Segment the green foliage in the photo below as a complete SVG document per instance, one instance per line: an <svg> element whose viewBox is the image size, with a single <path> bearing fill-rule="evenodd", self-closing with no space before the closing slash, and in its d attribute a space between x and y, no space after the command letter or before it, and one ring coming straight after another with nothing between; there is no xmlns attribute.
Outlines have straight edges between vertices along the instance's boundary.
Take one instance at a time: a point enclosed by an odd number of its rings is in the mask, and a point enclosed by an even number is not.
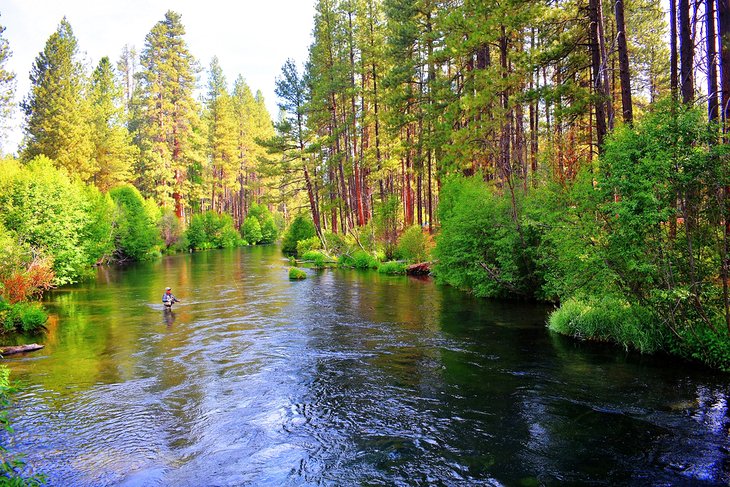
<svg viewBox="0 0 730 487"><path fill-rule="evenodd" d="M48 157L57 167L66 169L68 174L77 176L86 182L90 181L96 171L92 159L93 145L89 120L89 104L83 97L85 76L83 66L79 59L78 44L69 22L64 18L56 30L48 39L43 50L35 60L30 76L31 84L30 94L22 105L26 118L26 144L23 151L23 160L29 160L41 156Z"/></svg>
<svg viewBox="0 0 730 487"><path fill-rule="evenodd" d="M649 310L637 305L630 305L625 301L615 298L606 297L598 300L583 301L575 299L570 299L566 301L555 311L549 316L549 328L559 333L583 339L596 341L615 342L622 345L627 349L634 349L646 353L653 353L663 348L664 338L661 333L658 318Z"/></svg>
<svg viewBox="0 0 730 487"><path fill-rule="evenodd" d="M400 200L395 196L388 196L386 200L378 204L374 210L374 215L373 223L374 225L373 234L383 242L385 253L387 258L392 258L395 254L397 242L398 223L398 219L400 208Z"/></svg>
<svg viewBox="0 0 730 487"><path fill-rule="evenodd" d="M358 269L377 269L379 264L376 257L365 251L359 250L351 254L344 254L339 258L338 263L340 266L347 267L352 267Z"/></svg>
<svg viewBox="0 0 730 487"><path fill-rule="evenodd" d="M539 234L531 235L523 225L508 196L498 194L484 183L480 177L467 178L453 178L447 181L442 190L439 212L442 227L434 253L437 260L435 272L439 280L459 288L466 289L481 297L500 297L517 296L531 298L537 294L541 284L530 249L538 246Z"/></svg>
<svg viewBox="0 0 730 487"><path fill-rule="evenodd" d="M428 259L429 255L429 241L428 237L424 232L419 225L413 225L406 230L401 236L397 245L396 256L410 262L422 262Z"/></svg>
<svg viewBox="0 0 730 487"><path fill-rule="evenodd" d="M378 272L383 274L392 275L402 275L406 274L407 265L403 263L394 261L390 261L381 263L378 267Z"/></svg>
<svg viewBox="0 0 730 487"><path fill-rule="evenodd" d="M2 325L2 331L6 333L22 331L25 332L32 332L42 328L48 318L47 314L39 303L28 303L24 302L12 304L8 303L4 300L0 300L0 322Z"/></svg>
<svg viewBox="0 0 730 487"><path fill-rule="evenodd" d="M250 244L254 245L258 243L262 240L262 231L261 226L257 217L253 215L249 214L246 218L241 228L241 232L244 239Z"/></svg>
<svg viewBox="0 0 730 487"><path fill-rule="evenodd" d="M194 215L186 232L186 240L190 249L201 250L215 248L230 248L240 245L241 239L234 226L232 216L224 214L220 215L212 210L201 214Z"/></svg>
<svg viewBox="0 0 730 487"><path fill-rule="evenodd" d="M71 181L64 171L56 169L47 157L38 157L24 167L11 160L0 161L0 222L29 250L52 258L55 275L55 284L60 285L76 281L89 273L89 265L107 253L110 245L111 232L105 219L108 211L108 202L99 194ZM92 238L98 240L87 241Z"/></svg>
<svg viewBox="0 0 730 487"><path fill-rule="evenodd" d="M286 254L297 254L297 245L300 240L305 240L316 236L316 232L312 219L305 215L297 215L294 219L284 235L282 242L282 251Z"/></svg>
<svg viewBox="0 0 730 487"><path fill-rule="evenodd" d="M316 250L320 250L322 247L320 239L316 236L311 237L297 242L297 255L302 255L309 251Z"/></svg>
<svg viewBox="0 0 730 487"><path fill-rule="evenodd" d="M306 279L307 275L305 271L301 269L294 267L290 267L289 270L289 279L292 280L301 280Z"/></svg>
<svg viewBox="0 0 730 487"><path fill-rule="evenodd" d="M145 202L138 190L129 184L112 189L109 194L116 205L115 223L116 227L116 257L120 260L134 260L139 261L148 259L154 256L161 242L155 220L150 214Z"/></svg>
<svg viewBox="0 0 730 487"><path fill-rule="evenodd" d="M300 255L303 261L311 262L315 268L324 268L326 263L331 262L331 258L322 252L315 250L310 250Z"/></svg>
<svg viewBox="0 0 730 487"><path fill-rule="evenodd" d="M271 215L266 216L261 225L261 243L266 244L274 243L278 237L279 231L274 219L275 218Z"/></svg>

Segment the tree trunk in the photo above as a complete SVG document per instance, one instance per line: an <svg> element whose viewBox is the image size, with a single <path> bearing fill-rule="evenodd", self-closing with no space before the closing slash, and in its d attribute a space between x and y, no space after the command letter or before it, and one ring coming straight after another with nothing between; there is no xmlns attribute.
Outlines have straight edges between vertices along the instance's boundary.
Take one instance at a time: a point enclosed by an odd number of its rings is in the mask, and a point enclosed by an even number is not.
<svg viewBox="0 0 730 487"><path fill-rule="evenodd" d="M690 7L689 0L679 0L679 13L680 68L680 86L683 104L691 104L694 99L694 87L693 72L694 50L691 28L690 17Z"/></svg>
<svg viewBox="0 0 730 487"><path fill-rule="evenodd" d="M630 74L629 59L626 35L625 31L624 8L624 0L615 0L615 17L616 21L620 79L621 87L622 113L624 122L630 126L633 122L632 96L630 82Z"/></svg>

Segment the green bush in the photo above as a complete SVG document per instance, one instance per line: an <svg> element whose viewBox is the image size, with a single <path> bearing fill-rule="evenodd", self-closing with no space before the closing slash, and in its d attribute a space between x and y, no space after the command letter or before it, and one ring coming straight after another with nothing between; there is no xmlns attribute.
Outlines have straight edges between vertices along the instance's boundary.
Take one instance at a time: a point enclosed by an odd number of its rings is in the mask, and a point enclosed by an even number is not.
<svg viewBox="0 0 730 487"><path fill-rule="evenodd" d="M261 224L261 244L267 244L274 243L278 237L279 231L273 216L267 215Z"/></svg>
<svg viewBox="0 0 730 487"><path fill-rule="evenodd" d="M244 239L250 244L254 245L258 243L262 240L262 231L260 223L257 217L251 214L249 214L244 221L244 223L241 228L241 232Z"/></svg>
<svg viewBox="0 0 730 487"><path fill-rule="evenodd" d="M298 241L296 247L297 255L302 255L310 251L315 250L320 250L322 247L319 237L313 235L313 237Z"/></svg>
<svg viewBox="0 0 730 487"><path fill-rule="evenodd" d="M328 252L334 255L340 255L353 250L355 243L351 237L345 236L328 231L323 233L323 239L326 243L326 248Z"/></svg>
<svg viewBox="0 0 730 487"><path fill-rule="evenodd" d="M138 190L129 184L112 189L109 194L116 205L116 214L115 218L116 228L116 256L122 260L134 260L139 261L148 259L155 255L158 247L161 243L158 229L155 221Z"/></svg>
<svg viewBox="0 0 730 487"><path fill-rule="evenodd" d="M190 249L199 250L214 248L231 248L240 245L241 239L234 226L231 215L223 214L220 215L214 211L209 211L202 214L198 214L194 215L188 228L185 237L188 243Z"/></svg>
<svg viewBox="0 0 730 487"><path fill-rule="evenodd" d="M0 319L2 326L4 332L15 332L19 331L28 332L33 332L42 327L48 321L48 316L39 303L32 303L24 302L13 304L9 304L4 301L0 301Z"/></svg>
<svg viewBox="0 0 730 487"><path fill-rule="evenodd" d="M510 297L533 298L539 294L543 283L538 271L536 251L540 246L540 226L525 226L522 217L522 201L515 195L516 210L509 195L499 193L484 183L481 175L469 178L458 177L449 179L442 188L439 214L442 226L434 253L437 262L434 269L438 279L455 287L468 290L481 297ZM519 218L514 218L515 211Z"/></svg>
<svg viewBox="0 0 730 487"><path fill-rule="evenodd" d="M299 280L306 279L307 275L306 272L301 269L294 267L290 267L289 270L289 279L292 280Z"/></svg>
<svg viewBox="0 0 730 487"><path fill-rule="evenodd" d="M351 259L351 266L357 269L376 269L378 266L378 260L374 256L367 252L360 250L353 253Z"/></svg>
<svg viewBox="0 0 730 487"><path fill-rule="evenodd" d="M380 264L378 268L378 272L383 274L394 275L404 275L406 272L407 265L400 262L393 261L389 261Z"/></svg>
<svg viewBox="0 0 730 487"><path fill-rule="evenodd" d="M178 218L172 210L167 210L162 213L158 223L158 229L164 244L167 249L185 248L184 234L182 226Z"/></svg>
<svg viewBox="0 0 730 487"><path fill-rule="evenodd" d="M401 259L411 262L422 262L428 259L429 255L429 238L423 231L419 225L413 225L406 230L401 236L397 245L396 255Z"/></svg>
<svg viewBox="0 0 730 487"><path fill-rule="evenodd" d="M305 240L316 236L316 230L312 221L307 215L298 215L292 222L285 234L282 240L282 251L286 254L297 254L297 243L301 240Z"/></svg>
<svg viewBox="0 0 730 487"><path fill-rule="evenodd" d="M74 282L90 274L90 265L107 253L110 246L111 233L106 214L108 201L97 191L88 188L80 183L71 181L64 171L54 168L52 162L44 156L39 156L26 165L7 159L0 161L0 221L8 231L13 233L20 245L52 259L56 285L61 285Z"/></svg>

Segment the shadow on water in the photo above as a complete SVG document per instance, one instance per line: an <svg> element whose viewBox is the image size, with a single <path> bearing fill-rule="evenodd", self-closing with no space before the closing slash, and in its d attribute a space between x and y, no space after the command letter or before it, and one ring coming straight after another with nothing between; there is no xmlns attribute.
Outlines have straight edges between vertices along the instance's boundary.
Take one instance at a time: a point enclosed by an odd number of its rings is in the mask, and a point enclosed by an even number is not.
<svg viewBox="0 0 730 487"><path fill-rule="evenodd" d="M95 282L54 291L46 303L53 314L42 352L7 360L15 376L27 384L14 409L14 448L28 453L27 462L49 475L51 485L390 485L724 485L729 479L727 377L660 359L647 359L608 347L583 344L549 333L544 326L549 307L479 300L434 282L348 270L307 270L308 279L295 283L287 279L287 262L273 246L177 255L121 269L101 268ZM172 312L164 311L159 300L166 285L182 300Z"/></svg>

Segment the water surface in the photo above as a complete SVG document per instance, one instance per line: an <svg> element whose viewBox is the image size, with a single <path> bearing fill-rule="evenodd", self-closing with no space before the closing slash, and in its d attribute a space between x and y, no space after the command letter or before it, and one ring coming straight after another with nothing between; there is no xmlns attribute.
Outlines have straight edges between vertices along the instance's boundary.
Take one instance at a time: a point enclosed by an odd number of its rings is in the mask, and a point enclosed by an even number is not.
<svg viewBox="0 0 730 487"><path fill-rule="evenodd" d="M4 360L26 385L16 401L11 449L28 453L27 462L57 486L422 485L726 485L730 479L728 377L659 358L641 358L618 349L579 343L550 333L544 325L548 308L520 303L498 303L474 298L430 281L343 270L308 271L307 281L289 282L286 263L275 247L260 247L174 256L121 269L101 268L97 281L54 291L46 304L53 315L43 351ZM171 315L162 311L161 294L168 284L182 301Z"/></svg>

